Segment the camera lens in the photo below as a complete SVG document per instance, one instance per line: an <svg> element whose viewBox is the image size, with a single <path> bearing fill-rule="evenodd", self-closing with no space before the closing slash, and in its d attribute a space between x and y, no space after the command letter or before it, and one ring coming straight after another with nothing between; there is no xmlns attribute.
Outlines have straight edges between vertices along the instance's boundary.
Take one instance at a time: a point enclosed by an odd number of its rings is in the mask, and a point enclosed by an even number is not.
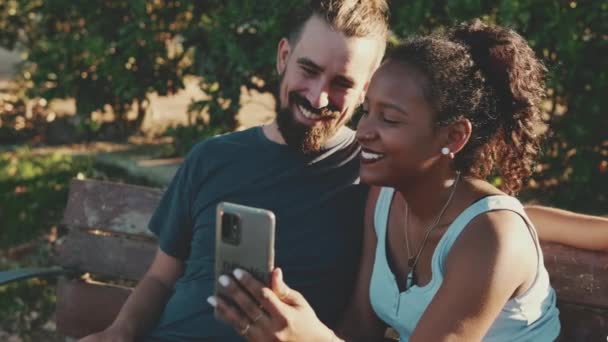
<svg viewBox="0 0 608 342"><path fill-rule="evenodd" d="M236 215L227 213L223 213L221 217L221 228L222 240L227 243L238 245L240 242L241 233L240 226L240 218Z"/></svg>

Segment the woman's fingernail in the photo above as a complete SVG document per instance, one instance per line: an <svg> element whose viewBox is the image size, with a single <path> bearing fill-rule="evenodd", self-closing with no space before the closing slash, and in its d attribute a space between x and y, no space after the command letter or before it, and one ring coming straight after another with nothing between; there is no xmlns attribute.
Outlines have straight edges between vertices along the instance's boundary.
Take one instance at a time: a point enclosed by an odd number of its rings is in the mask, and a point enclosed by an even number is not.
<svg viewBox="0 0 608 342"><path fill-rule="evenodd" d="M233 269L233 273L235 277L239 280L241 280L243 278L244 274L243 270L242 270L238 268L234 270Z"/></svg>
<svg viewBox="0 0 608 342"><path fill-rule="evenodd" d="M217 301L214 296L211 296L207 298L207 302L213 307L215 308L217 305Z"/></svg>
<svg viewBox="0 0 608 342"><path fill-rule="evenodd" d="M230 280L228 276L224 275L221 275L218 280L221 285L225 287L226 287L230 284Z"/></svg>

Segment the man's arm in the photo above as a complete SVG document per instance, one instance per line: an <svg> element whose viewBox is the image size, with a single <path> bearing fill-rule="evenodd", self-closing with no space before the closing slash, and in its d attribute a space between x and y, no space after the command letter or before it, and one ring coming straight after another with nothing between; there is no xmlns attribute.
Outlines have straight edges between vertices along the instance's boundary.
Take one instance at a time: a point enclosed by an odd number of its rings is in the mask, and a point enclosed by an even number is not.
<svg viewBox="0 0 608 342"><path fill-rule="evenodd" d="M554 208L533 205L524 207L526 212L535 226L541 240L550 242L554 242L582 249L597 250L608 250L608 218L581 214Z"/></svg>
<svg viewBox="0 0 608 342"><path fill-rule="evenodd" d="M104 331L83 338L80 342L109 341L131 341L145 333L156 323L171 293L176 280L183 274L184 266L181 260L167 254L158 248L154 259L148 270L127 300L113 323Z"/></svg>

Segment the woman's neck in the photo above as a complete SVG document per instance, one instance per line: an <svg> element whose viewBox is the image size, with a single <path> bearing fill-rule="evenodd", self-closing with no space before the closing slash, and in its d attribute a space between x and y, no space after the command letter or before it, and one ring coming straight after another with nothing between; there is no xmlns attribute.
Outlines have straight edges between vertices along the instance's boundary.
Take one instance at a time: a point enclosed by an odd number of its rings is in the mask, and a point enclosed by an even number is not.
<svg viewBox="0 0 608 342"><path fill-rule="evenodd" d="M452 205L448 201L453 202L456 193L452 194L455 190L457 193L459 185L462 181L455 171L447 170L442 172L436 171L427 172L416 179L410 179L405 185L395 188L405 200L409 208L409 214L421 222L432 222L436 220L444 207Z"/></svg>

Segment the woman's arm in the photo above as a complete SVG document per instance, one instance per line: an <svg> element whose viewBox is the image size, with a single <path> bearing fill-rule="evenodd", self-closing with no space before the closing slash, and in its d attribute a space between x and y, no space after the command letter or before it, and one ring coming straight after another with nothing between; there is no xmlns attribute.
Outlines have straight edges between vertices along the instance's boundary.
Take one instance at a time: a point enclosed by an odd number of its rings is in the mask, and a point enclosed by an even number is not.
<svg viewBox="0 0 608 342"><path fill-rule="evenodd" d="M530 234L522 219L513 213L505 211L485 213L474 219L458 238L452 247L447 258L443 283L419 321L410 339L411 342L432 341L481 341L508 300L515 295L523 292L531 285L536 273L537 251Z"/></svg>
<svg viewBox="0 0 608 342"><path fill-rule="evenodd" d="M371 305L369 295L370 282L375 256L375 252L377 240L374 228L374 215L376 203L380 189L376 187L371 187L368 197L365 212L363 243L361 262L357 279L353 294L353 298L338 328L338 334L348 340L353 340L370 341L382 339L387 326L376 316Z"/></svg>
<svg viewBox="0 0 608 342"><path fill-rule="evenodd" d="M542 206L533 205L524 207L526 212L535 226L541 240L551 242L559 243L582 249L597 250L608 250L608 218L581 214L559 209Z"/></svg>

